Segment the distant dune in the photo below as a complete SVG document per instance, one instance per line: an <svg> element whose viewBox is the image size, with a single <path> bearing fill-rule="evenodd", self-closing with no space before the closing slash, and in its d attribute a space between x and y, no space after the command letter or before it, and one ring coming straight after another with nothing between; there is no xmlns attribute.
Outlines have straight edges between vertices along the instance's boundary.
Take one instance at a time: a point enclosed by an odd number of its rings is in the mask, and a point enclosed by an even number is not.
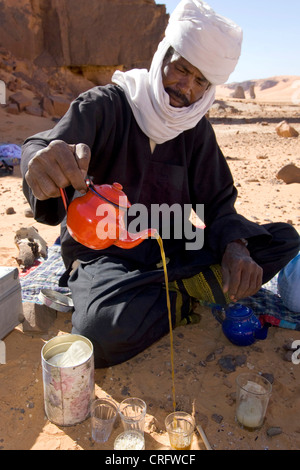
<svg viewBox="0 0 300 470"><path fill-rule="evenodd" d="M249 91L251 86L254 86L254 89L256 97L256 101L267 102L280 102L300 104L300 76L277 76L264 79L255 79L238 83L231 83L224 85L218 86L216 95L217 99L228 99L232 96L237 86L242 86L244 90L246 99L250 99L250 95Z"/></svg>

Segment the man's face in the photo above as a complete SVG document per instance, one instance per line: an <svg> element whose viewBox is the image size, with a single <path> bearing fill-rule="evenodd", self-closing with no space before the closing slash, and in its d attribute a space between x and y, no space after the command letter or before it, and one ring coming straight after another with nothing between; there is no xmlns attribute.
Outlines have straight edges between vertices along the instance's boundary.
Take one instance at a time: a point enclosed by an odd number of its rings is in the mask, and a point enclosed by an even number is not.
<svg viewBox="0 0 300 470"><path fill-rule="evenodd" d="M211 84L196 67L191 64L176 52L174 52L172 56L164 59L162 67L162 77L164 89L169 96L171 106L176 107L187 107L200 100Z"/></svg>

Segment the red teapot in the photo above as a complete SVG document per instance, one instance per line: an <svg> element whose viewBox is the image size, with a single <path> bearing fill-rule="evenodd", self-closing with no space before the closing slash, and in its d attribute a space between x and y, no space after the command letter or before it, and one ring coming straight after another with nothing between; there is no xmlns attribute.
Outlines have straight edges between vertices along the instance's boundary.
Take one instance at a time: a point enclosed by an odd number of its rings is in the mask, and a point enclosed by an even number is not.
<svg viewBox="0 0 300 470"><path fill-rule="evenodd" d="M122 185L116 182L111 185L107 184L101 185L94 185L90 180L86 180L88 189L86 194L73 200L69 205L65 190L61 188L60 190L64 205L67 212L67 228L70 234L76 241L89 248L96 250L102 250L114 244L119 247L125 249L129 249L138 245L144 240L149 237L158 238L157 230L153 229L147 229L135 234L130 233L126 230L124 219L126 211L131 205L126 195L122 190Z"/></svg>

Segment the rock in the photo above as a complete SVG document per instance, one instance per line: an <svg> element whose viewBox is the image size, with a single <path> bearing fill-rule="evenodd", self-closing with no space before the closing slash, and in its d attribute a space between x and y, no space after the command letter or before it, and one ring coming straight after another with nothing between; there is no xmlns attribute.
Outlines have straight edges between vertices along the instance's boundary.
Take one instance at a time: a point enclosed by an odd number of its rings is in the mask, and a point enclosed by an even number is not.
<svg viewBox="0 0 300 470"><path fill-rule="evenodd" d="M52 101L48 96L44 96L41 102L42 109L48 114L51 116L54 116L54 107Z"/></svg>
<svg viewBox="0 0 300 470"><path fill-rule="evenodd" d="M262 376L263 377L267 380L272 384L274 383L274 378L273 374L269 373L263 373Z"/></svg>
<svg viewBox="0 0 300 470"><path fill-rule="evenodd" d="M294 351L298 348L294 347L294 341L292 338L291 340L287 340L283 345L283 349L286 351Z"/></svg>
<svg viewBox="0 0 300 470"><path fill-rule="evenodd" d="M33 302L23 302L23 310L24 320L21 325L23 332L48 332L49 328L53 325L57 317L57 311L45 305L32 303Z"/></svg>
<svg viewBox="0 0 300 470"><path fill-rule="evenodd" d="M68 110L70 105L70 101L62 97L58 96L51 96L49 97L50 99L53 107L54 115L57 116L62 117Z"/></svg>
<svg viewBox="0 0 300 470"><path fill-rule="evenodd" d="M237 366L241 367L245 365L247 360L247 356L245 354L243 355L239 355L235 356L234 360L236 365Z"/></svg>
<svg viewBox="0 0 300 470"><path fill-rule="evenodd" d="M41 257L46 258L47 256L47 244L43 238L38 234L37 230L33 227L22 227L16 232L14 241L19 250L19 255L15 258L21 268L24 269L33 266L35 260Z"/></svg>
<svg viewBox="0 0 300 470"><path fill-rule="evenodd" d="M18 244L19 253L16 259L17 262L22 269L25 269L30 267L33 266L33 265L35 261L38 257L38 248L37 244L27 239L22 239Z"/></svg>
<svg viewBox="0 0 300 470"><path fill-rule="evenodd" d="M215 353L213 353L215 352L211 353L206 357L205 361L207 362L211 362L215 360Z"/></svg>
<svg viewBox="0 0 300 470"><path fill-rule="evenodd" d="M292 362L293 351L288 351L284 354L283 359L288 362Z"/></svg>
<svg viewBox="0 0 300 470"><path fill-rule="evenodd" d="M279 136L287 138L292 137L298 137L299 135L299 133L291 126L290 126L288 122L284 120L276 126L276 131L278 135Z"/></svg>
<svg viewBox="0 0 300 470"><path fill-rule="evenodd" d="M219 424L223 421L223 416L221 415L213 414L211 417L213 421L214 421Z"/></svg>
<svg viewBox="0 0 300 470"><path fill-rule="evenodd" d="M285 166L276 174L277 179L283 180L286 184L299 183L300 183L300 168L293 164L289 164Z"/></svg>
<svg viewBox="0 0 300 470"><path fill-rule="evenodd" d="M36 106L26 106L25 111L27 114L40 117L43 115L43 111L40 107Z"/></svg>
<svg viewBox="0 0 300 470"><path fill-rule="evenodd" d="M251 85L249 90L250 96L251 99L255 99L256 97L255 90L255 86L253 85Z"/></svg>
<svg viewBox="0 0 300 470"><path fill-rule="evenodd" d="M241 99L245 99L245 93L243 87L240 85L236 87L234 92L232 96L234 98Z"/></svg>
<svg viewBox="0 0 300 470"><path fill-rule="evenodd" d="M239 355L235 356L231 355L227 355L221 357L218 362L219 366L220 366L222 371L226 373L231 373L235 371L236 367L240 367L244 366L247 360L247 356L245 355Z"/></svg>
<svg viewBox="0 0 300 470"><path fill-rule="evenodd" d="M25 209L24 213L25 217L29 218L33 218L33 212L31 208L26 208L28 209Z"/></svg>
<svg viewBox="0 0 300 470"><path fill-rule="evenodd" d="M20 0L17 8L14 3L6 0L0 0L1 21L0 36L0 44L18 58L23 58L41 67L86 67L87 63L96 66L117 68L123 64L127 69L135 66L148 67L158 43L162 39L168 20L165 5L157 5L154 0L89 0L87 9L87 0L71 0L67 1L51 0L38 0L32 1ZM13 71L14 63L6 65Z"/></svg>
<svg viewBox="0 0 300 470"><path fill-rule="evenodd" d="M222 371L226 373L231 373L235 371L236 370L236 366L234 358L234 356L230 355L226 356L222 356L219 360L218 363Z"/></svg>
<svg viewBox="0 0 300 470"><path fill-rule="evenodd" d="M6 214L9 215L14 214L16 213L13 207L8 207L6 210Z"/></svg>
<svg viewBox="0 0 300 470"><path fill-rule="evenodd" d="M19 113L19 109L17 105L17 104L10 103L5 107L5 111L11 114L18 115Z"/></svg>
<svg viewBox="0 0 300 470"><path fill-rule="evenodd" d="M282 429L279 427L270 427L267 431L267 435L270 437L272 437L282 434Z"/></svg>
<svg viewBox="0 0 300 470"><path fill-rule="evenodd" d="M9 98L12 103L17 105L20 112L24 111L26 107L28 107L32 105L32 101L28 98L20 91L10 96L10 98Z"/></svg>

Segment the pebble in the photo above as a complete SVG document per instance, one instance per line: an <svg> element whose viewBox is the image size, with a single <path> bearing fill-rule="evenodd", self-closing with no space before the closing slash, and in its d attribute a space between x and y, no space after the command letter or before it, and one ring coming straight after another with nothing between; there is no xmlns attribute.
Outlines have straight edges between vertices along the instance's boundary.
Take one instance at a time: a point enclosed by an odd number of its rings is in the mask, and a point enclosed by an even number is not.
<svg viewBox="0 0 300 470"><path fill-rule="evenodd" d="M219 424L223 421L223 416L221 415L215 414L214 413L211 417L213 421L214 421Z"/></svg>
<svg viewBox="0 0 300 470"><path fill-rule="evenodd" d="M29 218L33 218L33 212L31 208L27 208L26 210L25 208L24 215L25 217Z"/></svg>
<svg viewBox="0 0 300 470"><path fill-rule="evenodd" d="M14 214L16 213L13 207L8 207L6 210L6 214L9 215Z"/></svg>
<svg viewBox="0 0 300 470"><path fill-rule="evenodd" d="M207 362L211 362L215 360L215 354L214 352L210 354L206 357L205 361Z"/></svg>
<svg viewBox="0 0 300 470"><path fill-rule="evenodd" d="M244 365L245 365L247 359L247 355L239 355L235 356L231 355L226 355L228 356L223 356L219 359L218 363L221 368L222 371L226 373L231 373L235 371L236 367L240 367Z"/></svg>
<svg viewBox="0 0 300 470"><path fill-rule="evenodd" d="M279 427L270 427L267 431L267 435L270 437L272 437L282 434L282 429Z"/></svg>
<svg viewBox="0 0 300 470"><path fill-rule="evenodd" d="M262 376L263 377L266 379L272 384L274 383L274 378L273 374L269 373L263 373Z"/></svg>

